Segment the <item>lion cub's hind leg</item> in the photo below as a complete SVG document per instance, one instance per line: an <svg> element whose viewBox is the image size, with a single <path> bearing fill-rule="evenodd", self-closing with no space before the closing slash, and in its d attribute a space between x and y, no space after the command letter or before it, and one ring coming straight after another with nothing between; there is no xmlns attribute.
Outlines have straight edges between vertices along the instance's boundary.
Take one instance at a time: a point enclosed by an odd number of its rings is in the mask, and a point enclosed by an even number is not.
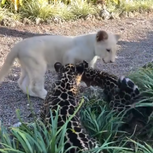
<svg viewBox="0 0 153 153"><path fill-rule="evenodd" d="M45 79L44 78L47 67L47 65L46 64L42 62L43 63L37 63L36 65L36 63L32 61L32 64L29 64L27 68L29 79L29 88L28 86L29 91L29 95L41 98L41 99L45 99L46 95L47 95L47 91L44 88L44 83Z"/></svg>
<svg viewBox="0 0 153 153"><path fill-rule="evenodd" d="M35 75L31 80L31 82L29 86L29 90L30 88L32 92L36 93L37 97L42 98L40 99L45 99L45 98L47 94L47 92L44 88L44 75L42 75L38 76L38 73L36 77Z"/></svg>
<svg viewBox="0 0 153 153"><path fill-rule="evenodd" d="M18 81L19 86L23 91L25 93L29 95L34 97L38 97L42 99L45 99L47 92L44 88L44 76L47 68L47 64L42 60L44 59L39 59L27 57L23 57L25 58L20 59L21 69L21 75L19 80Z"/></svg>
<svg viewBox="0 0 153 153"><path fill-rule="evenodd" d="M27 74L28 76L28 74L25 69L21 67L21 72L20 77L18 81L18 85L23 91L23 85L22 87L23 82L26 77Z"/></svg>
<svg viewBox="0 0 153 153"><path fill-rule="evenodd" d="M21 67L21 75L18 81L18 85L21 89L23 92L23 93L27 94L31 96L37 97L37 95L31 91L31 89L29 87L30 79L27 72L25 68Z"/></svg>

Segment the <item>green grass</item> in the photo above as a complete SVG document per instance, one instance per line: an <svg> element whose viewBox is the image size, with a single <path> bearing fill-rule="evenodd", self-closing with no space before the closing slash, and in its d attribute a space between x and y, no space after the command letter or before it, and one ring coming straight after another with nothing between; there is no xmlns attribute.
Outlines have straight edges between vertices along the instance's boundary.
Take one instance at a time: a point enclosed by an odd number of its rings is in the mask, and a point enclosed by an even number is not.
<svg viewBox="0 0 153 153"><path fill-rule="evenodd" d="M127 12L140 12L149 11L153 10L153 1L151 0L136 0L130 3L125 3L121 4L122 9Z"/></svg>
<svg viewBox="0 0 153 153"><path fill-rule="evenodd" d="M85 18L87 15L92 14L90 15L95 14L97 13L96 7L95 6L91 4L86 2L87 1L78 0L76 1L72 1L72 5L71 3L72 7L71 10L73 14L74 14L76 18Z"/></svg>
<svg viewBox="0 0 153 153"><path fill-rule="evenodd" d="M137 103L136 107L144 107L146 106L151 108L152 110L153 106L153 63L148 63L144 68L140 68L134 72L131 72L128 77L132 79L138 86L141 92L141 100ZM153 115L152 112L148 119L147 124L142 131L142 135L145 135L145 139L150 141L152 145L153 137ZM152 146L153 148L153 145Z"/></svg>
<svg viewBox="0 0 153 153"><path fill-rule="evenodd" d="M44 20L48 19L52 17L53 17L54 14L58 14L57 13L58 10L53 8L55 7L52 5L43 4L39 3L34 0L33 0L29 2L28 2L20 8L20 13L23 18L25 17L31 19L31 20L35 20L36 18L40 18Z"/></svg>
<svg viewBox="0 0 153 153"><path fill-rule="evenodd" d="M1 126L0 135L0 141L1 139L0 145L1 147L0 152L5 153L5 152L10 153L14 152L21 153L47 153L51 152L56 153L64 153L64 147L65 141L64 143L64 138L67 128L67 124L71 119L77 112L83 101L82 101L76 111L59 130L57 127L58 115L58 111L57 109L56 114L54 118L53 119L52 112L51 113L51 124L49 130L48 130L42 122L38 120L31 124L26 124L22 122L22 125L18 128L10 128L9 133L8 135L8 132L4 126Z"/></svg>
<svg viewBox="0 0 153 153"><path fill-rule="evenodd" d="M153 9L153 1L151 0L134 0L132 1L127 2L125 1L120 1L120 3L116 4L117 3L113 3L113 1L108 1L107 6L108 10L114 12L137 12L141 13L146 11L147 12L152 11Z"/></svg>
<svg viewBox="0 0 153 153"><path fill-rule="evenodd" d="M43 123L39 120L35 120L35 122L33 123L26 123L26 124L22 122L21 126L17 128L17 127L10 128L9 131L2 125L1 124L0 133L0 141L1 139L0 146L0 152L5 153L32 153L32 152L37 153L47 153L51 152L58 153L65 153L64 148L64 143L65 145L64 138L67 128L67 124L71 119L78 111L82 105L84 101L83 99L75 112L60 129L57 128L58 114L58 110L56 111L56 115L53 119L52 112L50 113L51 115L51 124L49 130L47 129ZM109 135L99 148L93 148L90 153L97 153L101 150L114 150L118 151L123 150L131 150L128 148L122 147L118 146L118 147L114 145L114 142L110 142L110 137ZM93 135L97 138L99 136ZM89 153L90 151L86 152Z"/></svg>
<svg viewBox="0 0 153 153"><path fill-rule="evenodd" d="M19 16L18 19L28 18L35 22L36 18L40 18L43 22L47 22L45 21L50 20L56 18L62 21L75 20L79 18L85 18L89 15L101 14L100 13L101 10L97 7L96 0L87 1L85 0L78 0L72 1L68 4L67 5L68 1L67 0L63 1L54 1L50 4L47 3L47 0L41 1L43 0L30 0L26 1L23 1L23 5L19 7L19 11L13 16ZM117 3L117 0L108 0L106 4L106 8L109 12L113 12L119 14L125 12L148 12L153 10L153 1L151 0L133 0L133 2L126 3L125 1L120 1L120 3ZM4 11L7 9L7 13L14 13L14 11L12 7L12 3L6 3L3 5ZM0 12L0 19L6 17L2 15L5 13L6 16L6 12Z"/></svg>
<svg viewBox="0 0 153 153"><path fill-rule="evenodd" d="M70 5L69 6L59 1L58 0L56 4L52 4L50 5L46 4L42 5L42 3L39 3L35 0L31 0L33 1L28 2L22 7L20 9L20 13L23 18L26 17L31 19L34 20L37 18L40 18L45 21L48 19L56 18L60 18L62 20L70 20L82 17L86 17L89 14L95 14L96 12L96 10L94 6L90 4L86 3L88 2L78 0L74 2Z"/></svg>
<svg viewBox="0 0 153 153"><path fill-rule="evenodd" d="M10 12L9 10L4 8L0 8L0 21L2 21L4 19L9 19L9 18L13 20L20 20L21 16L20 14Z"/></svg>
<svg viewBox="0 0 153 153"><path fill-rule="evenodd" d="M153 68L152 68L150 64L150 66L148 65L149 66L145 68L141 68L136 71L137 72L132 72L128 75L131 79L135 81L135 82L139 87L142 91L147 90L153 89ZM137 77L138 76L140 77Z"/></svg>

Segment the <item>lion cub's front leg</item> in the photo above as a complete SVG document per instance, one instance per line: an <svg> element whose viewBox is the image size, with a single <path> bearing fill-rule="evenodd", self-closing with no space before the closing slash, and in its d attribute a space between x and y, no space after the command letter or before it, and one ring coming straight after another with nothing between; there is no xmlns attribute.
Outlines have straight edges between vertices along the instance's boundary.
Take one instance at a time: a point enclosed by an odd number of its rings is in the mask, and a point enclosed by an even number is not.
<svg viewBox="0 0 153 153"><path fill-rule="evenodd" d="M91 61L90 60L89 67L94 68L95 68L95 65L98 59L100 59L100 57L96 56L95 55Z"/></svg>

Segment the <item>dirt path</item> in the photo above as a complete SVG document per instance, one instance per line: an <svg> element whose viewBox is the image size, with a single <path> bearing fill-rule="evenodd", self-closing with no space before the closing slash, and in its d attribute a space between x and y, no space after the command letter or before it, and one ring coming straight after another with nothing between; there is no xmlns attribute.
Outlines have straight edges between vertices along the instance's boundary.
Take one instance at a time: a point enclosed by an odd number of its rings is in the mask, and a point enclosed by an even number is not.
<svg viewBox="0 0 153 153"><path fill-rule="evenodd" d="M82 21L82 20L60 24L45 25L35 26L29 26L17 27L13 29L6 27L0 27L0 67L1 67L11 47L17 42L25 38L41 34L52 34L71 35L75 35L87 33L95 31L102 29L113 32L123 35L118 44L119 50L118 58L114 64L101 65L100 63L97 63L97 67L102 70L108 71L117 75L126 75L128 72L137 68L152 60L153 58L153 14L148 15L143 15L135 18L131 18L119 20L99 21ZM17 79L19 78L20 70L17 62L15 62L14 66L10 72L10 74L0 86L0 117L7 126L9 126L19 121L16 116L16 109L20 109L21 116L24 121L29 121L31 118L31 113L29 104L26 95L22 93L22 91L18 88L17 83ZM46 75L46 80L45 84L46 86L46 90L50 88L55 78L55 74L48 72ZM42 103L42 100L35 98L30 98L32 104L35 111L38 115L40 107Z"/></svg>

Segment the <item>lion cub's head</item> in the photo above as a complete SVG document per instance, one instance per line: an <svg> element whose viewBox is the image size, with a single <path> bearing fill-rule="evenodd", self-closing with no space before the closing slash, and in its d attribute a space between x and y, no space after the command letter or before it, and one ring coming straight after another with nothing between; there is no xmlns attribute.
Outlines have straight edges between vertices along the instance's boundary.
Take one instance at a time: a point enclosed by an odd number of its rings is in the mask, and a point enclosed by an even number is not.
<svg viewBox="0 0 153 153"><path fill-rule="evenodd" d="M96 55L100 57L103 61L105 63L115 62L115 60L117 52L117 43L120 37L120 35L116 34L106 33L108 32L104 31L101 30L97 32L96 36L95 47L95 51Z"/></svg>

